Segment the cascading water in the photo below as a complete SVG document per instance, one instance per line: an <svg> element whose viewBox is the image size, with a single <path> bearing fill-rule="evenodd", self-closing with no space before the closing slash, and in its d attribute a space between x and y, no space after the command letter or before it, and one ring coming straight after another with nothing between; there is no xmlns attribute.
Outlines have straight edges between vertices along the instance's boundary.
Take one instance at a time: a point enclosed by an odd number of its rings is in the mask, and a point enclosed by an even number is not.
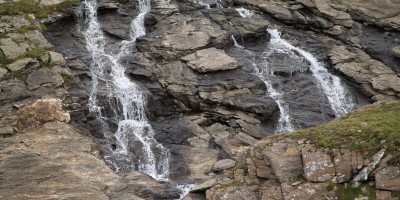
<svg viewBox="0 0 400 200"><path fill-rule="evenodd" d="M257 63L255 56L252 51L246 50L245 51L249 56L248 60L253 66L256 71L256 75L264 82L267 88L268 95L276 102L278 106L280 111L280 115L277 126L276 125L275 132L278 133L285 133L294 131L294 127L291 123L291 119L289 113L289 105L284 101L282 92L274 88L271 79L274 75L272 69L271 63L269 61L268 56L271 55L274 49L270 49L265 52L263 57L261 58L262 62ZM234 36L230 36L233 42L235 47L240 48L245 48L238 44Z"/></svg>
<svg viewBox="0 0 400 200"><path fill-rule="evenodd" d="M355 105L352 98L349 97L349 93L342 83L339 77L332 74L310 53L292 45L280 37L281 35L279 31L275 29L270 29L272 30L267 30L271 37L270 42L270 46L277 51L282 51L291 54L292 57L296 57L299 59L305 58L310 64L309 67L319 86L323 91L327 98L330 104L332 109L337 117L341 116L346 113L354 109ZM297 54L293 52L299 53Z"/></svg>
<svg viewBox="0 0 400 200"><path fill-rule="evenodd" d="M92 54L92 62L90 70L92 79L92 87L90 92L89 105L90 112L103 122L103 132L105 137L109 139L115 137L115 145L109 145L106 149L106 154L105 159L117 172L126 169L137 169L149 175L157 180L169 180L169 151L154 139L154 132L145 114L145 108L146 100L138 85L130 80L125 73L125 69L121 63L121 59L130 53L138 37L145 35L144 20L144 15L150 11L150 0L139 0L138 6L139 12L136 18L132 21L130 39L122 41L119 45L117 53L107 52L106 47L107 42L97 20L97 4L96 0L86 0L83 2L84 10L82 32L85 37L87 45L87 50ZM117 124L116 132L112 134L108 125L109 122ZM134 152L132 152L132 144L135 144Z"/></svg>

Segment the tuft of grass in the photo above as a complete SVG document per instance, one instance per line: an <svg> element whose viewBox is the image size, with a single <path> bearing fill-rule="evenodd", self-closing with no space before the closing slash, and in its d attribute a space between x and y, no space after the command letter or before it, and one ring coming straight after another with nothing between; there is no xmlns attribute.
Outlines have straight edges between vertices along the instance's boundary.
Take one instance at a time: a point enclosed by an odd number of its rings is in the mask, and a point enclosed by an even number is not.
<svg viewBox="0 0 400 200"><path fill-rule="evenodd" d="M31 0L21 0L17 2L9 2L0 4L0 15L9 15L30 14L34 14L39 18L45 18L50 14L54 12L57 12L70 7L75 4L79 2L79 0L68 0L59 4L49 6L45 7L41 7L38 2Z"/></svg>
<svg viewBox="0 0 400 200"><path fill-rule="evenodd" d="M29 25L31 26L23 26L16 31L21 34L25 34L29 32L30 30L34 30L39 29L39 28L33 25Z"/></svg>
<svg viewBox="0 0 400 200"><path fill-rule="evenodd" d="M327 124L316 127L300 130L290 134L275 136L276 138L283 137L305 138L320 147L330 148L331 149L344 147L356 151L368 152L370 156L385 148L387 154L391 154L395 157L388 163L391 164L400 165L400 151L398 151L400 144L400 101L396 101L394 102L389 102L376 105L370 105L356 111L348 114L341 118L334 120Z"/></svg>
<svg viewBox="0 0 400 200"><path fill-rule="evenodd" d="M45 55L47 52L48 51L40 47L35 47L27 51L22 55L21 55L19 59L24 58L28 58L26 57L32 58L36 58L40 56Z"/></svg>
<svg viewBox="0 0 400 200"><path fill-rule="evenodd" d="M329 191L333 191L335 186L334 185L333 183L329 183L326 187L326 190Z"/></svg>

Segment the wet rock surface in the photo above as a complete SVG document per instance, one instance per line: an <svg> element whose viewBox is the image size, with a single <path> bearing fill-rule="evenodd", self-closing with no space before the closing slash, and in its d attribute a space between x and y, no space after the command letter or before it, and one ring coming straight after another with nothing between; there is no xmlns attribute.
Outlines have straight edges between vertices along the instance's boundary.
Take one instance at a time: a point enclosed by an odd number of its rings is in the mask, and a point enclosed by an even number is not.
<svg viewBox="0 0 400 200"><path fill-rule="evenodd" d="M332 154L298 140L275 141L267 145L256 142L273 132L279 113L278 105L269 95L264 82L257 77L254 69L244 51L261 52L255 56L260 62L270 37L265 29L283 26L279 21L297 27L316 30L315 32L285 28L283 37L291 43L312 53L320 61L331 64L326 67L340 75L374 101L399 99L400 95L399 64L396 48L399 27L397 5L391 7L385 2L379 5L371 1L363 2L359 1L345 2L343 6L336 1L315 0L279 1L235 0L231 2L219 2L224 6L243 5L256 9L257 17L243 19L233 8L220 8L217 2L210 2L211 10L190 1L177 2L153 1L151 13L146 16L145 23L148 34L138 39L136 48L130 56L124 59L124 64L131 79L136 82L148 97L147 112L159 140L170 150L171 179L180 183L199 183L191 195L194 199L313 199L336 198L335 191L326 191L331 182L338 183L347 182L368 163L359 152L342 149ZM38 30L31 30L23 34L17 32L21 27L33 25L31 21L19 17L3 16L7 23L0 22L0 31L6 31L6 37L0 39L0 49L8 59L16 59L0 68L0 135L2 139L0 151L1 178L0 197L39 199L64 198L105 199L179 199L179 191L167 182L158 182L137 171L115 174L102 160L102 143L108 142L99 129L102 124L90 114L87 105L91 82L91 57L86 49L83 35L76 27L76 22L71 13L48 19L55 22L48 26L45 36ZM329 121L335 117L325 97L310 75L307 61L300 64L283 55L277 54L270 60L275 65L273 85L285 92L284 99L288 102L296 128L310 127ZM131 19L135 16L136 2L105 0L99 2L99 22L109 42L108 50L112 51L115 43L128 38ZM379 198L388 198L393 194L385 190L398 191L397 168L386 167L375 172ZM365 104L365 98L354 89L359 106ZM38 56L29 54L39 47L46 51ZM233 47L231 36L235 38L244 49ZM385 28L388 32L375 31L369 24ZM69 118L62 108L69 109L72 125L67 125ZM31 102L44 96L53 98ZM29 172L18 177L21 169ZM41 1L46 5L59 1ZM100 92L99 98L110 94ZM111 130L115 129L115 123L111 123Z"/></svg>

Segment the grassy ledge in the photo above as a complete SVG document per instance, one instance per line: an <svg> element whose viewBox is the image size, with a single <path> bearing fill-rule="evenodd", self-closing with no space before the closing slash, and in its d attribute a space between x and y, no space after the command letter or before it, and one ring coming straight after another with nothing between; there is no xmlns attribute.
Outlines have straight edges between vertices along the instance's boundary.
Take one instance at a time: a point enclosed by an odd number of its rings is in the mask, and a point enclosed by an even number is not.
<svg viewBox="0 0 400 200"><path fill-rule="evenodd" d="M39 5L38 1L30 0L21 0L17 2L9 2L0 4L0 15L9 15L30 14L34 14L39 18L45 18L50 14L54 12L60 11L64 9L68 8L75 4L79 2L81 0L68 0L63 2L59 4L43 7Z"/></svg>
<svg viewBox="0 0 400 200"><path fill-rule="evenodd" d="M379 151L381 149L386 149L386 154L391 154L395 157L388 163L392 165L400 165L400 101L395 101L374 105L370 105L348 114L341 118L332 121L324 125L307 129L300 130L290 134L273 136L275 138L285 137L300 138L304 138L310 141L317 146L331 149L335 149L343 147L356 151L362 151L372 155Z"/></svg>

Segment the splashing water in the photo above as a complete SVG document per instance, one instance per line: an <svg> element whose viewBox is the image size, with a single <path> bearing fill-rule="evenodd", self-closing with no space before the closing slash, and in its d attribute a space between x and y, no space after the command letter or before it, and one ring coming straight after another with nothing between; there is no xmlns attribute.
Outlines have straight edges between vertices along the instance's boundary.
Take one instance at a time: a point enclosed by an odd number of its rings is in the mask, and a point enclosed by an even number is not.
<svg viewBox="0 0 400 200"><path fill-rule="evenodd" d="M310 69L317 82L319 87L322 89L328 100L332 109L337 117L341 116L355 108L355 104L353 100L350 96L348 91L342 83L339 77L332 74L310 53L299 48L295 47L280 37L281 33L276 29L267 30L271 36L270 43L274 48L279 49L283 51L290 52L288 51L296 52L299 54L310 63ZM292 53L294 57L295 56L299 57L299 55Z"/></svg>
<svg viewBox="0 0 400 200"><path fill-rule="evenodd" d="M84 10L83 21L81 26L86 28L82 31L86 40L87 50L92 54L92 62L90 70L92 79L92 86L88 104L90 112L103 122L102 130L108 140L115 136L116 142L114 148L111 144L107 149L105 159L117 171L136 168L157 180L169 180L169 151L154 139L154 132L145 114L146 99L136 83L132 82L125 74L125 69L121 64L121 59L130 53L138 37L145 35L144 20L144 15L150 11L150 0L139 0L139 12L136 18L131 22L131 28L130 39L122 41L119 45L117 53L111 53L107 52L105 47L107 42L97 20L97 4L96 0L85 0L83 3ZM114 134L110 133L107 122L112 122L117 123L118 127ZM132 144L138 144L139 148L135 148L135 153L131 152ZM107 95L100 96L105 93Z"/></svg>
<svg viewBox="0 0 400 200"><path fill-rule="evenodd" d="M235 9L239 14L241 17L246 18L250 18L254 16L254 12L249 10L242 7L241 8L237 8Z"/></svg>

